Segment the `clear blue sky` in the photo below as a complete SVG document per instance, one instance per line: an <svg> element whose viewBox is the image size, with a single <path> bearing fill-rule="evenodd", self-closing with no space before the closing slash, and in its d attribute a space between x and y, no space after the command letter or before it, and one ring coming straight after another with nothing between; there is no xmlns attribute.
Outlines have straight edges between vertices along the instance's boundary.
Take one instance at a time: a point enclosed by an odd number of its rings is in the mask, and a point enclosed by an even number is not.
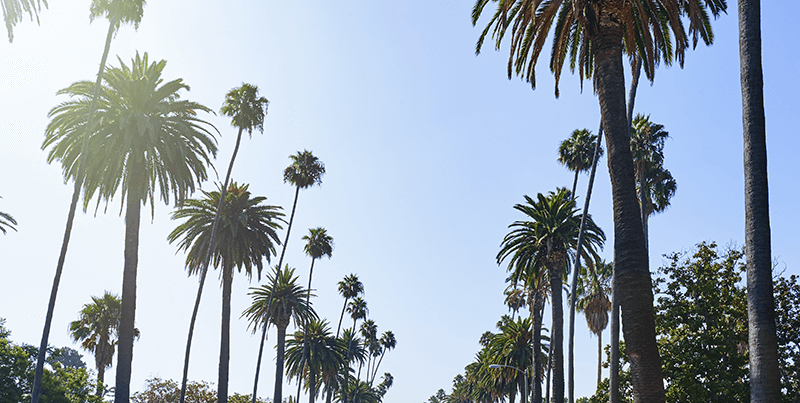
<svg viewBox="0 0 800 403"><path fill-rule="evenodd" d="M167 59L164 79L183 78L192 89L182 96L218 110L227 91L243 82L254 83L271 102L263 133L244 141L232 177L272 203L290 208L294 190L282 182L282 171L297 150L311 149L328 167L321 187L302 191L286 260L306 282L309 262L302 252L301 236L311 227L324 226L337 244L332 258L315 264L316 310L336 325L342 302L335 284L348 273L357 273L364 284L371 317L382 331L393 330L399 342L380 367L396 377L385 402L423 402L440 388L450 391L452 378L474 359L480 334L493 328L502 313L505 271L494 260L508 225L520 217L511 207L529 195L571 185L572 174L555 162L557 145L576 128L597 129L600 113L589 81L581 94L577 77L564 73L560 99L553 97L553 81L544 55L537 72L538 88L505 75L507 48L473 55L479 31L469 21L472 2L453 1L358 2L186 2L150 0L138 31L124 25L112 43L110 63L117 66L116 54L128 63L136 50L149 53L151 60ZM60 1L41 13L41 27L27 20L16 27L14 44L0 41L0 209L19 220L18 231L0 237L0 309L15 342L39 343L72 187L64 183L59 165L48 165L41 147L48 109L67 99L54 94L75 81L94 78L107 28L104 19L88 24L89 0ZM744 226L741 115L736 4L729 1L730 12L714 23L716 44L687 53L685 68L659 68L654 84L641 83L635 111L648 114L670 132L665 162L679 184L670 210L650 220L651 269L659 266L665 253L686 250L702 240L741 246ZM184 256L165 240L176 224L168 217L173 208L157 201L154 219L142 219L136 323L142 334L134 349L132 390L140 390L148 377L180 378L186 332L198 281L184 272ZM778 269L800 274L800 255L796 244L798 181L793 168L800 142L793 117L797 106L797 44L789 39L800 5L763 2L763 35L773 253ZM73 346L66 327L91 296L121 289L124 220L116 197L107 211L78 213L55 314L50 344ZM220 293L216 276L206 286L192 356L191 379L215 381L219 347ZM232 329L231 391L250 393L258 340L247 331L245 320L235 320ZM596 343L579 316L577 330L576 397L593 392ZM599 170L591 212L610 237L603 256L611 260L613 243L610 186L604 159ZM225 117L206 116L221 132L217 170L224 171L237 133ZM270 335L259 394L271 397L274 377L274 328ZM249 305L246 276L234 278L233 317ZM586 176L579 183L579 195L585 194ZM106 380L113 384L113 368Z"/></svg>

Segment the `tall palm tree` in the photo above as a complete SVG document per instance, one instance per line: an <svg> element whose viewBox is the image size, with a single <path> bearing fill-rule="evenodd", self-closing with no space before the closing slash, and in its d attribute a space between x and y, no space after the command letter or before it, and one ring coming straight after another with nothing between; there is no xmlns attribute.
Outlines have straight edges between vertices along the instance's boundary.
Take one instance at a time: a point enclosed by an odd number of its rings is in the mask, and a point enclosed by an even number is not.
<svg viewBox="0 0 800 403"><path fill-rule="evenodd" d="M283 269L276 268L274 274L268 275L267 284L256 288L249 288L253 303L243 312L242 316L247 317L254 333L261 328L266 328L270 322L277 327L276 357L276 375L273 402L282 402L282 391L285 353L286 329L292 320L296 324L305 323L318 316L313 309L305 300L308 290L303 289L297 282L298 277L294 275L294 269L287 266Z"/></svg>
<svg viewBox="0 0 800 403"><path fill-rule="evenodd" d="M360 297L356 297L348 303L347 311L353 320L353 325L351 329L351 333L355 335L357 320L366 318L369 312L366 301ZM348 344L348 354L351 347ZM348 357L349 360L349 354Z"/></svg>
<svg viewBox="0 0 800 403"><path fill-rule="evenodd" d="M337 327L336 337L338 337L345 311L349 300L363 294L364 290L364 287L357 275L351 273L350 275L344 277L343 280L338 282L338 290L340 294L344 298L344 302L340 317L339 323Z"/></svg>
<svg viewBox="0 0 800 403"><path fill-rule="evenodd" d="M555 21L550 66L555 76L555 96L559 95L558 85L564 63L569 58L571 70L577 68L582 85L584 77L593 77L593 87L598 95L608 153L614 212L615 266L619 289L625 292L620 298L626 324L624 328L628 354L632 357L632 374L635 400L661 403L665 400L660 361L655 338L652 289L640 214L637 204L628 136L628 120L626 116L623 54L641 56L647 77L653 80L656 65L661 61L670 65L674 59L682 65L691 38L694 46L700 37L707 44L714 40L707 10L716 17L727 9L724 0L709 0L701 2L677 0L642 0L637 2L576 0L567 1L477 0L472 13L473 24L477 23L486 5L493 1L499 6L480 36L475 50L479 52L488 33L494 27L492 35L497 49L510 27L511 41L507 73L510 77L514 71L535 86L535 66ZM688 36L681 20L682 15L688 16Z"/></svg>
<svg viewBox="0 0 800 403"><path fill-rule="evenodd" d="M259 97L257 86L243 83L242 86L234 88L227 93L221 109L221 113L232 118L231 124L238 129L236 142L221 190L217 211L222 211L221 203L225 200L232 169L240 146L242 133L246 130L251 137L254 129L263 133L263 122L267 112L268 100L263 97ZM207 254L201 263L199 285L188 332L179 402L184 403L188 379L188 370L192 339L202 293L213 248L206 248ZM217 214L211 229L209 244L216 245L217 241L217 234L220 218Z"/></svg>
<svg viewBox="0 0 800 403"><path fill-rule="evenodd" d="M551 192L546 196L540 193L535 200L525 195L526 204L518 204L513 207L528 217L529 221L516 221L509 226L513 230L504 238L498 257L499 262L510 256L510 264L532 267L545 266L549 276L552 306L552 334L551 338L554 366L554 397L558 403L564 400L563 343L563 328L562 277L570 265L570 257L574 254L573 250L576 246L581 218L577 213L574 200L568 190L562 188L555 192ZM601 247L605 239L604 232L587 216L586 246L579 252L589 261L597 261L596 247Z"/></svg>
<svg viewBox="0 0 800 403"><path fill-rule="evenodd" d="M369 381L370 386L372 386L377 375L378 369L387 351L392 350L396 348L397 342L395 335L392 331L385 331L382 335L379 341L380 345L380 357L377 363L374 367L372 378Z"/></svg>
<svg viewBox="0 0 800 403"><path fill-rule="evenodd" d="M309 275L307 303L309 303L314 264L316 260L326 256L329 258L332 256L333 244L333 238L327 234L326 228L318 227L309 229L309 234L302 237L306 242L304 249L306 255L311 257L312 259ZM299 401L300 386L302 385L302 378L298 378L298 387L297 400ZM316 396L310 395L309 400L313 402ZM303 355L303 363L307 357L306 353ZM304 329L309 329L305 325Z"/></svg>
<svg viewBox="0 0 800 403"><path fill-rule="evenodd" d="M744 154L747 270L748 323L750 368L750 393L752 402L767 402L778 401L780 394L780 384L772 277L767 158L765 117L763 95L763 76L761 64L760 0L738 0L740 71L742 94Z"/></svg>
<svg viewBox="0 0 800 403"><path fill-rule="evenodd" d="M180 91L189 87L180 79L164 83L161 74L167 61L149 63L146 52L143 56L137 53L130 67L120 61L121 67L110 68L104 79L106 83L98 99L99 125L93 129L89 139L88 153L81 153L82 136L91 99L90 92L92 86L90 82L78 82L59 92L76 97L50 110L51 122L47 128L43 148L53 146L48 155L48 161L61 160L67 179L75 179L75 167L79 159L87 161L87 172L94 173L84 178L85 196L84 209L95 194L109 202L121 185L126 214L122 306L115 398L116 402L125 402L129 399L136 295L136 277L141 206L149 200L153 211L156 192L166 204L172 192L175 201L184 200L195 188L195 183L206 179L206 165L211 165L210 157L217 153L210 124L197 117L198 111L211 112L208 108L197 103L180 99Z"/></svg>
<svg viewBox="0 0 800 403"><path fill-rule="evenodd" d="M209 255L209 245L214 245L211 256L214 266L221 268L222 292L222 313L220 355L218 381L218 399L220 403L227 403L230 353L231 296L234 268L244 272L251 279L255 268L259 279L263 268L262 259L266 257L267 263L275 252L274 243L280 243L277 231L280 227L279 221L283 215L280 207L262 204L266 197L252 197L247 185L240 185L232 182L221 204L222 192L204 192L204 199L188 199L182 207L173 213L172 219L188 219L169 234L168 241L173 242L179 240L178 249L188 251L186 265L191 275L201 271ZM214 222L220 223L215 242L211 242Z"/></svg>
<svg viewBox="0 0 800 403"><path fill-rule="evenodd" d="M597 136L591 134L590 130L584 129L575 129L570 136L570 137L560 143L558 162L565 166L571 171L575 172L572 189L573 196L575 195L578 178L579 173L588 171L592 165L592 161L595 153L595 145L597 142ZM599 152L602 156L602 147Z"/></svg>
<svg viewBox="0 0 800 403"><path fill-rule="evenodd" d="M8 35L9 43L13 43L13 28L17 23L22 21L23 15L26 12L32 20L36 17L37 25L39 22L38 14L41 9L42 2L46 8L48 5L46 0L2 0L1 7L2 5L3 18L7 29Z"/></svg>
<svg viewBox="0 0 800 403"><path fill-rule="evenodd" d="M97 379L96 396L101 397L104 392L104 380L105 370L112 365L114 353L117 345L121 311L121 301L119 297L106 291L102 297L92 297L92 302L84 305L79 314L79 319L69 323L69 332L72 339L76 342L81 342L81 346L94 354L97 372ZM134 329L135 335L138 339L139 333L138 329Z"/></svg>
<svg viewBox="0 0 800 403"><path fill-rule="evenodd" d="M669 206L670 202L676 191L676 183L670 172L663 166L664 156L663 150L665 141L669 137L669 133L665 131L663 125L651 122L649 116L639 114L632 120L631 131L631 150L633 159L639 204L640 205L645 241L648 246L648 219L650 215L663 211Z"/></svg>
<svg viewBox="0 0 800 403"><path fill-rule="evenodd" d="M75 130L82 131L82 138L78 139L76 134L72 142L80 141L81 146L78 151L76 142L74 152L78 152L71 166L64 165L65 177L71 177L74 181L73 193L61 248L51 291L35 372L32 394L32 403L38 403L41 395L41 386L46 352L59 284L63 269L78 201L83 185L89 151L89 138L94 129L94 117L98 103L98 98L103 80L112 38L122 24L133 24L137 30L142 17L145 0L92 0L90 7L90 22L104 15L109 22L109 26L99 69L91 95L91 100L84 120L75 124ZM4 18L6 9L13 9L8 5L9 0L3 0L4 10ZM86 89L82 89L82 96L86 97L91 93ZM23 4L32 2L32 0L22 0ZM17 0L10 0L12 5L17 4ZM132 321L129 330L133 328ZM126 333L126 340L130 336ZM132 337L130 341L132 350Z"/></svg>
<svg viewBox="0 0 800 403"><path fill-rule="evenodd" d="M300 380L305 378L310 401L314 401L319 391L318 386L321 380L336 375L345 364L346 347L341 340L332 335L327 321L312 319L303 326L303 330L295 332L294 337L286 341L287 348L285 352L286 365L290 377L298 377L298 384Z"/></svg>
<svg viewBox="0 0 800 403"><path fill-rule="evenodd" d="M583 280L577 290L578 296L576 303L576 310L584 313L585 318L590 332L598 336L598 349L597 386L601 383L602 352L602 332L607 327L609 320L609 311L611 307L610 294L611 290L610 283L613 272L613 266L603 262L599 262L595 265L593 270L583 270L582 273Z"/></svg>
<svg viewBox="0 0 800 403"><path fill-rule="evenodd" d="M282 266L287 247L295 213L300 189L304 189L316 185L321 185L321 180L325 173L325 166L321 161L308 150L305 150L289 157L292 162L284 171L284 183L288 182L295 186L295 194L292 208L283 246L279 260L278 267ZM252 396L252 403L256 403L258 381L261 361L263 354L263 348L267 330L265 326L262 333L255 374L254 384L254 388ZM267 305L270 305L271 298L268 298Z"/></svg>

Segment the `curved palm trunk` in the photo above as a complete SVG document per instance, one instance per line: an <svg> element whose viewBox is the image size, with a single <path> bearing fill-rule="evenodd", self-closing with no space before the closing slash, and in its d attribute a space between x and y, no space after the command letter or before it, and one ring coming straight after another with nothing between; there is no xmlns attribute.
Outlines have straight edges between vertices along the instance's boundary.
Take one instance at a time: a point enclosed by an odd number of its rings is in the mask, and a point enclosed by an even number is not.
<svg viewBox="0 0 800 403"><path fill-rule="evenodd" d="M346 297L344 303L340 316L339 324L337 326L336 338L338 338L340 331L343 318L346 308L348 300Z"/></svg>
<svg viewBox="0 0 800 403"><path fill-rule="evenodd" d="M647 255L635 189L633 164L631 155L625 106L625 89L622 62L622 28L606 10L598 17L602 28L596 39L595 61L597 89L606 136L614 209L614 257L616 286L625 292L619 298L622 310L627 353L630 360L635 402L659 403L665 400L661 363L655 337L652 284L648 266Z"/></svg>
<svg viewBox="0 0 800 403"><path fill-rule="evenodd" d="M266 338L267 328L267 323L265 322L261 337L254 380L254 385L252 397L252 403L256 403L258 382L260 371L261 362L263 357L263 349ZM280 258L279 257L278 269L280 270L283 262L295 213L300 188L297 185L289 222L287 227L287 231ZM274 292L274 287L273 287L268 298L267 311L268 313L270 311ZM277 389L280 385L276 384L275 386L276 390L276 394L278 393ZM285 328L284 330L284 339L285 337ZM280 402L280 400L275 400L276 402Z"/></svg>
<svg viewBox="0 0 800 403"><path fill-rule="evenodd" d="M116 374L115 403L128 403L130 396L130 384L133 350L136 297L140 217L145 177L140 177L143 171L142 161L135 161L132 165L130 160L134 157L129 157L127 206L125 224L126 222L121 310L118 345L118 362Z"/></svg>
<svg viewBox="0 0 800 403"><path fill-rule="evenodd" d="M237 139L222 188L220 191L220 199L218 203L214 221L209 242L210 248L201 268L197 294L190 323L186 347L179 403L184 403L188 379L188 370L193 334L206 277L212 254L216 247L216 238L219 222L219 213L223 206L232 170L240 145L243 128L239 128Z"/></svg>
<svg viewBox="0 0 800 403"><path fill-rule="evenodd" d="M580 264L580 260L588 210L590 203L593 186L601 145L603 127L601 122L598 132L598 138L594 152L587 193L583 210L576 249L576 256L573 268L570 296L569 339L568 340L568 390L569 402L574 402L574 343L576 303L577 295L577 281Z"/></svg>
<svg viewBox="0 0 800 403"><path fill-rule="evenodd" d="M277 344L276 348L277 350L276 363L275 384L273 402L282 402L282 390L284 366L285 342L287 324L286 326L277 326Z"/></svg>
<svg viewBox="0 0 800 403"><path fill-rule="evenodd" d="M230 360L230 331L231 309L232 279L233 281L233 267L224 268L223 280L222 303L222 312L221 333L220 352L218 382L218 403L227 403L228 397L229 364Z"/></svg>
<svg viewBox="0 0 800 403"><path fill-rule="evenodd" d="M73 224L85 172L86 156L88 149L88 140L93 124L94 115L96 111L99 92L114 31L114 24L110 23L108 30L103 53L93 92L92 101L90 105L88 121L82 142L81 155L79 167L75 182L63 240L51 291L42 338L37 359L31 403L38 403L42 392L42 380L45 358L57 295Z"/></svg>
<svg viewBox="0 0 800 403"><path fill-rule="evenodd" d="M745 189L747 273L748 327L750 367L750 393L752 402L771 402L780 400L780 389L773 289L771 274L771 246L769 216L769 202L765 121L763 99L763 78L761 64L760 0L739 0L740 60L743 116Z"/></svg>
<svg viewBox="0 0 800 403"><path fill-rule="evenodd" d="M551 348L553 351L553 397L557 403L562 403L564 400L564 380L563 345L563 310L562 289L561 268L554 267L554 263L549 265L548 270L550 277L552 312ZM548 255L552 254L552 241L548 241Z"/></svg>

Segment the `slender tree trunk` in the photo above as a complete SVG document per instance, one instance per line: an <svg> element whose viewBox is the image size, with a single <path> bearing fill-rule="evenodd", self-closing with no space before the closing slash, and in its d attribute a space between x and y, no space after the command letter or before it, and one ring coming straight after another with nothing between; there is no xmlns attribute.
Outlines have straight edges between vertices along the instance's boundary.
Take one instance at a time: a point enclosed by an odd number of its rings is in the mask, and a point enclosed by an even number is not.
<svg viewBox="0 0 800 403"><path fill-rule="evenodd" d="M216 236L219 224L220 217L219 213L222 209L227 192L228 185L231 175L232 170L240 145L242 132L245 129L241 126L238 131L237 138L234 149L220 193L220 199L218 203L214 221L209 242L210 247L200 269L200 277L197 294L190 323L186 346L179 403L184 403L188 379L188 371L190 355L194 329L207 273L211 258L216 248Z"/></svg>
<svg viewBox="0 0 800 403"><path fill-rule="evenodd" d="M277 326L277 346L275 384L273 402L282 402L282 387L283 383L284 361L286 326Z"/></svg>
<svg viewBox="0 0 800 403"><path fill-rule="evenodd" d="M309 402L313 402L315 401L316 389L316 372L313 367L309 366L309 374L310 378L308 382L309 396Z"/></svg>
<svg viewBox="0 0 800 403"><path fill-rule="evenodd" d="M97 106L97 99L104 73L107 57L109 53L111 40L114 32L114 25L110 22L102 57L93 92L92 101L90 105L88 120L82 141L81 155L79 167L75 182L63 240L51 291L41 343L37 357L31 401L35 403L39 402L42 390L42 379L46 353L58 290L65 260L78 202L85 173L85 169L88 150L88 141L91 131Z"/></svg>
<svg viewBox="0 0 800 403"><path fill-rule="evenodd" d="M308 332L308 323L306 323L304 327L303 352L301 363L301 369L308 361L308 344L307 340ZM309 305L310 299L311 286L312 282L313 270L315 260L313 257L310 268L308 285L307 292L306 304ZM300 391L302 383L302 376L298 378L298 384L297 401L299 402ZM309 397L309 402L313 403L315 399L312 393Z"/></svg>
<svg viewBox="0 0 800 403"><path fill-rule="evenodd" d="M130 156L128 163L128 185L125 240L121 311L118 344L118 362L116 374L115 403L128 403L130 396L130 384L133 350L136 297L140 217L144 184L147 179L143 177L143 161L130 162L134 158L144 158L144 156Z"/></svg>
<svg viewBox="0 0 800 403"><path fill-rule="evenodd" d="M596 389L600 386L602 371L602 329L598 334L598 353L597 374L597 378Z"/></svg>
<svg viewBox="0 0 800 403"><path fill-rule="evenodd" d="M628 123L626 118L624 74L622 64L622 26L608 13L598 16L602 28L595 41L595 60L597 89L607 141L609 171L611 179L614 210L614 262L618 289L624 291L619 300L622 309L627 353L631 363L631 371L635 402L661 403L665 401L661 362L656 342L654 318L652 284L649 269L640 213L636 197L633 164L628 133Z"/></svg>
<svg viewBox="0 0 800 403"><path fill-rule="evenodd" d="M266 337L268 320L266 319L262 333L257 361L252 398L252 403L256 403L258 382L260 372L260 368L263 355L263 348ZM287 231L278 265L278 270L280 270L282 266L294 217L300 188L297 185L289 222L287 227ZM270 311L274 292L274 287L273 287L268 298L267 311L268 313ZM276 388L280 387L276 383ZM280 400L276 400L276 402L280 402Z"/></svg>
<svg viewBox="0 0 800 403"><path fill-rule="evenodd" d="M386 352L386 348L384 347L381 353L380 357L375 366L373 372L370 382L369 381L371 387L372 386L377 375L378 370L384 356Z"/></svg>
<svg viewBox="0 0 800 403"><path fill-rule="evenodd" d="M771 246L765 117L763 101L763 77L761 65L760 0L739 0L740 61L743 113L746 235L748 322L749 354L750 360L750 393L752 403L775 402L780 399L780 385L771 263Z"/></svg>
<svg viewBox="0 0 800 403"><path fill-rule="evenodd" d="M563 312L562 287L561 268L551 263L548 271L550 276L552 313L551 348L553 351L553 362L554 366L553 375L553 393L555 401L558 403L564 402L564 380L563 347ZM552 241L548 241L548 256L553 253Z"/></svg>
<svg viewBox="0 0 800 403"><path fill-rule="evenodd" d="M597 165L600 155L603 127L601 122L598 132L597 142L595 147L586 197L582 215L576 249L576 256L573 268L570 296L570 308L568 350L568 390L569 402L574 402L574 347L575 319L577 296L577 282L580 265L580 260L585 229Z"/></svg>
<svg viewBox="0 0 800 403"><path fill-rule="evenodd" d="M572 198L575 198L576 196L577 182L578 182L579 170L576 170L573 182L572 191Z"/></svg>
<svg viewBox="0 0 800 403"><path fill-rule="evenodd" d="M551 344L548 353L547 375L546 376L546 384L545 403L551 403L551 376L552 364L553 356L552 343Z"/></svg>
<svg viewBox="0 0 800 403"><path fill-rule="evenodd" d="M102 397L104 389L104 383L105 367L98 367L97 384L97 386L95 396L100 397Z"/></svg>
<svg viewBox="0 0 800 403"><path fill-rule="evenodd" d="M340 316L339 324L337 326L336 338L338 338L340 331L343 318L346 308L348 300L346 297L344 303Z"/></svg>
<svg viewBox="0 0 800 403"><path fill-rule="evenodd" d="M220 352L218 382L218 403L227 403L228 397L229 366L230 362L230 332L231 310L231 301L233 274L233 266L224 269L223 279L222 302L222 312L221 331Z"/></svg>
<svg viewBox="0 0 800 403"><path fill-rule="evenodd" d="M541 369L541 338L542 320L544 305L545 305L543 296L541 292L537 291L534 294L534 301L532 305L533 327L533 368L533 403L541 403L542 399L541 380L542 376Z"/></svg>

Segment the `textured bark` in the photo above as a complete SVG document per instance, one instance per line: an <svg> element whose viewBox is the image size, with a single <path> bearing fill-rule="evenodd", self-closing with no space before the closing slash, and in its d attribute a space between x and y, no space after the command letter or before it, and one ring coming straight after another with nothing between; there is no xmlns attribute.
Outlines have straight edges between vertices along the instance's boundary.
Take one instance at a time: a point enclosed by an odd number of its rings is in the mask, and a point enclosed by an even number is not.
<svg viewBox="0 0 800 403"><path fill-rule="evenodd" d="M610 348L609 393L609 403L619 403L619 354L620 320L619 322L620 312L617 287L615 285L616 282L612 279L612 298L611 299L612 306L611 323ZM616 275L615 268L612 273L612 278Z"/></svg>
<svg viewBox="0 0 800 403"><path fill-rule="evenodd" d="M563 327L564 329L562 290L561 268L553 264L548 269L550 276L552 317L551 346L553 350L553 397L556 403L560 403L564 401L564 391L565 387L563 351ZM548 244L548 256L552 253L552 247Z"/></svg>
<svg viewBox="0 0 800 403"><path fill-rule="evenodd" d="M223 280L222 301L221 335L220 348L220 352L218 376L218 403L227 403L228 397L229 364L230 362L230 332L231 310L231 301L233 274L233 267L224 268Z"/></svg>
<svg viewBox="0 0 800 403"><path fill-rule="evenodd" d="M602 377L601 378L602 372L602 333L601 331L598 335L598 355L597 372L597 376L596 389L600 385Z"/></svg>
<svg viewBox="0 0 800 403"><path fill-rule="evenodd" d="M88 140L92 126L97 105L97 99L104 73L106 61L109 53L111 40L115 31L114 24L110 22L108 30L103 53L93 92L93 97L90 106L88 121L82 141L80 164L75 182L63 240L51 291L42 338L37 358L37 364L35 369L34 382L31 399L32 403L38 403L41 396L41 388L45 358L58 290L68 247L78 202L85 173L86 159L88 148Z"/></svg>
<svg viewBox="0 0 800 403"><path fill-rule="evenodd" d="M121 310L118 345L118 362L116 376L115 403L128 403L130 396L130 383L133 354L134 328L135 320L138 256L140 217L145 177L140 177L143 172L142 162L132 164L130 160L139 156L130 156L128 163L128 183L127 206L125 222L126 223Z"/></svg>
<svg viewBox="0 0 800 403"><path fill-rule="evenodd" d="M542 403L542 394L541 381L542 377L541 368L541 336L543 311L545 304L544 297L541 292L534 292L534 301L532 304L533 328L533 366L533 403Z"/></svg>
<svg viewBox="0 0 800 403"><path fill-rule="evenodd" d="M285 342L287 322L285 326L276 325L277 329L277 343L276 347L277 351L276 362L275 385L273 400L273 402L282 402L282 391L284 364Z"/></svg>
<svg viewBox="0 0 800 403"><path fill-rule="evenodd" d="M627 354L631 363L631 371L635 402L659 403L665 401L661 363L655 337L652 287L638 201L636 197L634 173L626 115L624 75L622 61L622 28L612 15L605 13L600 16L601 30L595 41L595 76L603 123L606 133L609 169L612 185L612 194L614 209L614 258L616 287L621 291L619 296Z"/></svg>
<svg viewBox="0 0 800 403"><path fill-rule="evenodd" d="M751 402L777 402L780 397L780 389L771 262L771 246L769 216L769 204L765 118L763 100L763 78L761 66L760 0L739 0L740 59L743 117L745 193L747 276L748 321Z"/></svg>

